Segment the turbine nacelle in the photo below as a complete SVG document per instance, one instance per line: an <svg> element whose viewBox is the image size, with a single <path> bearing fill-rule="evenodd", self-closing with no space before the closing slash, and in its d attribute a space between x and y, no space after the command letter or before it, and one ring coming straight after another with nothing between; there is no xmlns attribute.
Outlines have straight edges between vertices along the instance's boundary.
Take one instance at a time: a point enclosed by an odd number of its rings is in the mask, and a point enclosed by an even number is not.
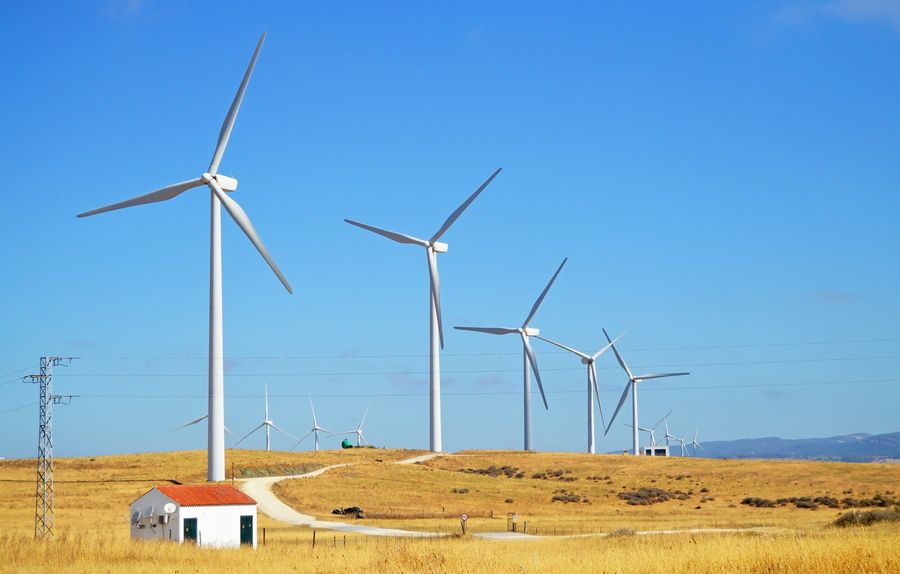
<svg viewBox="0 0 900 574"><path fill-rule="evenodd" d="M236 191L238 184L238 180L234 178L218 174L202 173L201 178L204 184L208 184L211 180L215 179L221 189L226 192L232 192Z"/></svg>
<svg viewBox="0 0 900 574"><path fill-rule="evenodd" d="M538 328L528 327L524 327L519 330L524 335L530 337L534 336L535 337L539 335L540 331Z"/></svg>
<svg viewBox="0 0 900 574"><path fill-rule="evenodd" d="M439 253L446 253L448 250L448 244L440 242L434 241L436 242L431 243L431 248L434 252Z"/></svg>

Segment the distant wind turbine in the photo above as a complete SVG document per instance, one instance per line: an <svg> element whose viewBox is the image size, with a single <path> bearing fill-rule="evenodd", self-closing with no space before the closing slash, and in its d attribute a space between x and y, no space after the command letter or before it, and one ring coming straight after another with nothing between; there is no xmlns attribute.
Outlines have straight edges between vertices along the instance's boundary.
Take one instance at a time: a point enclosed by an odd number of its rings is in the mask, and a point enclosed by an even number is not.
<svg viewBox="0 0 900 574"><path fill-rule="evenodd" d="M265 427L266 439L266 452L270 451L270 429L274 428L283 434L294 440L298 440L297 438L279 427L269 418L269 414L267 392L267 385L264 385L264 390L265 396L264 400L265 404L264 418L261 424L245 435L234 444L236 446L258 430Z"/></svg>
<svg viewBox="0 0 900 574"><path fill-rule="evenodd" d="M371 405L370 402L365 410L362 419L356 429L339 434L346 435L356 435L356 445L358 448L362 444L369 445L365 438L363 434L363 426L369 409Z"/></svg>
<svg viewBox="0 0 900 574"><path fill-rule="evenodd" d="M209 168L198 177L162 188L140 196L79 214L79 218L138 205L160 202L172 199L190 189L204 185L209 187L211 200L210 253L210 271L208 403L208 481L221 481L225 479L224 440L224 362L222 314L221 221L221 204L246 235L290 294L292 288L270 255L245 212L238 203L226 194L237 190L238 180L218 173L219 165L227 145L247 86L265 38L265 32L260 38L237 92L220 130L217 144Z"/></svg>
<svg viewBox="0 0 900 574"><path fill-rule="evenodd" d="M292 448L292 450L301 444L305 439L311 435L314 435L315 447L315 451L319 451L319 433L321 432L327 435L333 435L336 434L319 426L311 397L309 395L309 401L313 419L313 426L311 430L299 440L297 442Z"/></svg>
<svg viewBox="0 0 900 574"><path fill-rule="evenodd" d="M429 448L433 452L442 452L441 398L440 379L440 350L444 347L440 299L440 287L437 263L437 254L448 252L448 245L438 241L476 198L492 181L498 175L502 168L498 168L493 174L450 215L434 235L427 240L379 228L348 219L345 222L385 237L399 243L417 245L425 248L428 266L430 283L430 434Z"/></svg>
<svg viewBox="0 0 900 574"><path fill-rule="evenodd" d="M639 442L639 435L637 387L639 382L652 379L687 375L691 373L687 372L648 374L635 376L630 370L613 343L612 348L618 362L627 375L629 380L623 392L613 415L606 429L605 434L608 434L610 428L622 406L630 389L632 394L632 407L633 421L632 425L633 437L633 455L640 455ZM604 328L603 332L608 341L612 343Z"/></svg>
<svg viewBox="0 0 900 574"><path fill-rule="evenodd" d="M453 328L460 330L479 332L496 335L519 334L523 344L523 382L524 404L524 448L527 452L532 450L531 427L531 396L529 372L529 363L534 373L545 407L548 411L548 405L539 372L536 357L530 344L529 337L538 335L540 330L529 326L544 299L568 259L564 258L556 271L535 302L528 316L520 328L496 327L477 327L457 326Z"/></svg>
<svg viewBox="0 0 900 574"><path fill-rule="evenodd" d="M697 457L697 447L705 451L706 450L701 444L698 440L698 429L695 429L695 434L693 440L689 443L693 448L693 455L691 456Z"/></svg>
<svg viewBox="0 0 900 574"><path fill-rule="evenodd" d="M537 336L537 338L563 349L580 357L582 364L587 365L587 452L592 454L596 452L594 422L593 402L595 394L598 408L600 414L602 427L606 428L603 418L602 408L598 384L595 363L599 357L611 347L622 335L620 334L617 338L603 347L592 356L562 344L541 336Z"/></svg>

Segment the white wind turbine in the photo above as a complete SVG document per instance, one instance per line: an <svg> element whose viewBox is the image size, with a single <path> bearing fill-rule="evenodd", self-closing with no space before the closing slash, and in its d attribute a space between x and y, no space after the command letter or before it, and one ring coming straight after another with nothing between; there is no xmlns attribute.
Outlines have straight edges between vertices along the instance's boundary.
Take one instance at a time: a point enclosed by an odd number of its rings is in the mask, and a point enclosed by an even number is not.
<svg viewBox="0 0 900 574"><path fill-rule="evenodd" d="M440 287L437 263L437 253L447 253L448 245L438 241L463 212L503 169L499 168L450 215L436 233L428 240L421 239L408 235L386 230L348 219L345 222L380 235L399 243L417 245L425 248L428 264L430 284L430 415L430 438L429 447L432 452L442 452L441 396L440 385L440 351L443 347L443 335L440 300Z"/></svg>
<svg viewBox="0 0 900 574"><path fill-rule="evenodd" d="M639 431L647 432L650 440L649 446L654 447L658 445L655 433L657 428L660 424L664 422L671 413L671 411L657 423L653 426L648 428L644 427L638 427ZM668 428L666 424L666 444L668 447ZM633 429L633 425L625 423L625 427L626 426Z"/></svg>
<svg viewBox="0 0 900 574"><path fill-rule="evenodd" d="M264 386L265 398L265 405L264 418L261 424L245 435L235 443L235 447L258 430L265 427L266 439L266 452L270 451L270 429L274 428L275 429L294 440L298 440L297 438L279 427L269 418L269 414L267 392L267 385Z"/></svg>
<svg viewBox="0 0 900 574"><path fill-rule="evenodd" d="M529 341L529 337L539 335L539 329L528 326L535 315L541 304L568 259L564 259L534 304L528 316L521 327L516 328L494 327L477 327L455 326L454 329L479 332L496 335L519 334L523 343L523 383L524 405L524 450L532 451L531 428L531 396L529 370L529 363L535 375L545 408L548 410L548 405L542 384L535 355Z"/></svg>
<svg viewBox="0 0 900 574"><path fill-rule="evenodd" d="M629 380L621 396L616 409L606 429L605 434L607 434L611 426L622 406L628 394L629 389L632 393L632 406L633 422L631 426L633 433L633 455L640 455L639 442L638 406L637 391L637 386L639 382L652 379L686 375L691 374L687 372L648 374L636 376L632 373L614 345L613 343L612 348L619 364L627 374ZM603 331L608 341L612 342L604 329Z"/></svg>
<svg viewBox="0 0 900 574"><path fill-rule="evenodd" d="M698 440L698 429L695 429L695 434L693 440L689 443L693 448L693 456L697 457L697 449L698 447L703 450L706 450L701 444Z"/></svg>
<svg viewBox="0 0 900 574"><path fill-rule="evenodd" d="M313 428L293 446L292 450L301 444L305 439L311 435L314 435L315 447L315 451L319 451L319 433L321 432L327 435L333 435L336 434L319 426L311 397L310 395L309 400L313 418Z"/></svg>
<svg viewBox="0 0 900 574"><path fill-rule="evenodd" d="M678 441L678 437L670 434L670 432L667 421L668 415L663 419L665 432L664 438L666 442L666 446L669 446L669 441L670 439Z"/></svg>
<svg viewBox="0 0 900 574"><path fill-rule="evenodd" d="M587 365L587 419L588 441L587 452L592 454L596 452L594 424L594 415L593 408L594 396L596 393L596 400L601 419L601 424L605 429L605 422L603 419L602 408L597 379L595 363L600 356L611 347L613 343L623 336L620 334L617 338L603 347L593 355L589 355L544 337L537 336L537 338L570 352L580 357L582 364Z"/></svg>
<svg viewBox="0 0 900 574"><path fill-rule="evenodd" d="M362 444L369 445L365 438L363 434L363 426L369 409L372 403L369 403L360 422L358 426L355 430L345 432L339 434L346 435L356 435L356 445L358 448Z"/></svg>
<svg viewBox="0 0 900 574"><path fill-rule="evenodd" d="M79 218L133 206L170 200L192 188L205 185L209 188L211 201L210 232L210 287L208 399L208 481L220 481L225 479L224 456L224 362L222 314L221 223L221 204L250 240L290 294L292 289L265 247L246 213L226 192L235 192L238 183L236 179L217 173L230 136L247 86L266 35L264 32L259 41L221 128L214 154L208 169L197 178L168 186L134 198L79 214Z"/></svg>

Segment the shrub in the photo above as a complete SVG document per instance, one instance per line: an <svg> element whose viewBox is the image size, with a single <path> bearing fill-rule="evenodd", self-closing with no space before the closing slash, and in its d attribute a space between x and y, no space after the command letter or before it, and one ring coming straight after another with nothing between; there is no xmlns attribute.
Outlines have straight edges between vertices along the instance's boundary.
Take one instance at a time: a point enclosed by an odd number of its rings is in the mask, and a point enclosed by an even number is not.
<svg viewBox="0 0 900 574"><path fill-rule="evenodd" d="M850 511L838 517L832 524L838 527L861 526L868 526L880 522L900 522L900 510L892 509L884 510L859 511Z"/></svg>

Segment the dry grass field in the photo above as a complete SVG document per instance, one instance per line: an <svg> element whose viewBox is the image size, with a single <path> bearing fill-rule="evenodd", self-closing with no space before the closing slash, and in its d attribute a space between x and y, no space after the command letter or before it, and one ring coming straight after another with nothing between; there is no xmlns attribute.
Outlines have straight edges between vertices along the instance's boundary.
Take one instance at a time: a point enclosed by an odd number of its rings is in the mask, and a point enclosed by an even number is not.
<svg viewBox="0 0 900 574"><path fill-rule="evenodd" d="M900 465L636 458L605 455L471 451L402 467L390 462L422 454L418 451L355 449L349 450L293 453L234 450L226 452L228 473L233 462L236 474L294 473L339 463L352 463L315 478L279 483L278 494L302 511L331 519L333 507L359 505L371 516L364 523L458 532L458 514L468 512L472 531L506 530L506 513L513 510L539 534L622 531L610 537L553 538L503 542L455 536L436 540L404 540L338 535L321 531L314 549L309 528L284 526L260 515L260 527L266 528L268 544L258 549L216 551L162 543L134 543L129 540L128 504L155 484L168 481L199 482L205 478L205 451L164 453L57 460L57 536L50 542L33 541L34 460L0 462L0 572L235 572L251 569L263 572L563 572L577 574L583 572L900 572L900 523L840 529L829 525L842 509L801 509L792 504L771 508L755 508L739 503L745 497L769 498L830 496L863 498L900 490ZM765 532L718 534L634 535L626 528L636 531L715 527L773 527ZM685 495L650 505L630 505L618 493L637 491L644 486ZM553 501L553 496L587 499L588 503Z"/></svg>
<svg viewBox="0 0 900 574"><path fill-rule="evenodd" d="M469 451L402 467L385 463L361 464L332 470L322 477L282 482L274 488L283 501L316 515L327 515L334 507L361 506L367 513L366 523L402 528L458 531L458 516L464 512L470 516L469 527L474 530L505 530L509 511L517 513L522 528L527 519L529 532L540 534L606 532L623 528L641 530L717 527L818 527L831 523L842 510L819 505L814 511L789 504L774 508L756 508L740 504L744 497L777 498L800 497L868 498L880 493L893 498L900 489L900 465L856 464L801 461L759 461L688 458L653 458L563 453L491 452ZM648 505L631 505L619 494L657 488L676 495L672 499Z"/></svg>

